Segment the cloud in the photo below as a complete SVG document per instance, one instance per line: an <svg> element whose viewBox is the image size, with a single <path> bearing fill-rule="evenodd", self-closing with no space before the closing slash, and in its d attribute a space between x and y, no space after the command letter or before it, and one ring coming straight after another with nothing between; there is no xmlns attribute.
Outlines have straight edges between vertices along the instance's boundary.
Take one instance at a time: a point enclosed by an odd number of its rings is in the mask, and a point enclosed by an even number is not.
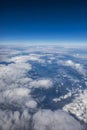
<svg viewBox="0 0 87 130"><path fill-rule="evenodd" d="M67 60L65 63L65 65L69 66L74 67L77 69L80 69L78 70L82 69L82 68L81 64L77 63L75 63L71 60Z"/></svg>
<svg viewBox="0 0 87 130"><path fill-rule="evenodd" d="M67 113L60 110L54 111L54 112L50 110L41 110L37 112L33 117L33 122L34 128L32 129L37 130L82 130L82 125L81 127L80 123Z"/></svg>
<svg viewBox="0 0 87 130"><path fill-rule="evenodd" d="M29 88L29 84L32 80L32 79L27 77L27 72L29 72L32 68L32 66L28 63L20 63L18 62L14 64L13 63L6 66L7 65L0 65L0 104L3 103L7 108L8 104L10 106L14 105L14 106L18 104L19 107L23 108L23 109L27 107L28 109L30 108L35 109L33 108L37 107L37 104L31 96L31 89Z"/></svg>
<svg viewBox="0 0 87 130"><path fill-rule="evenodd" d="M8 97L12 99L12 98L15 99L13 98L18 98L28 96L28 95L30 92L30 90L26 88L15 88L13 89L9 89L3 92L3 96Z"/></svg>
<svg viewBox="0 0 87 130"><path fill-rule="evenodd" d="M72 92L71 91L69 92L68 93L57 98L54 98L53 101L56 102L66 99L72 96Z"/></svg>
<svg viewBox="0 0 87 130"><path fill-rule="evenodd" d="M76 63L71 60L63 61L61 60L57 63L64 65L65 66L69 66L75 69L82 74L85 75L85 71L84 70L83 65L79 64L81 63Z"/></svg>
<svg viewBox="0 0 87 130"><path fill-rule="evenodd" d="M38 80L32 80L34 81L30 82L30 86L36 88L44 88L48 89L48 88L52 87L53 84L52 83L51 79L40 79Z"/></svg>
<svg viewBox="0 0 87 130"><path fill-rule="evenodd" d="M45 61L44 60L40 58L40 55L34 54L29 54L31 55L27 55L23 56L24 55L12 57L10 60L15 62L16 63L21 63L29 61L35 61L40 63L44 63Z"/></svg>
<svg viewBox="0 0 87 130"><path fill-rule="evenodd" d="M29 60L34 61L36 61L40 63L44 63L45 62L42 58L41 60L41 55L31 54L29 56Z"/></svg>
<svg viewBox="0 0 87 130"><path fill-rule="evenodd" d="M5 49L5 46L3 47L0 46L0 62L9 62L10 61L10 57L14 56L21 53L21 52L12 48L7 47L9 48L6 47Z"/></svg>
<svg viewBox="0 0 87 130"><path fill-rule="evenodd" d="M24 79L25 76L26 78L26 73L32 69L32 66L30 64L26 63L21 63L23 64L19 63L13 64L14 63L7 65L9 66L4 65L0 65L0 82L1 86L0 84L0 90L6 89L14 87L18 87L22 84L20 82L20 84L17 82L22 81L22 77ZM28 77L27 80L28 82Z"/></svg>
<svg viewBox="0 0 87 130"><path fill-rule="evenodd" d="M8 110L4 111L0 110L0 130L20 130L18 129L25 130L29 130L29 128L30 122L29 124L31 116L30 115L28 112L27 108L26 110L23 111L22 114L18 111L12 111L14 112L10 111L6 111Z"/></svg>
<svg viewBox="0 0 87 130"><path fill-rule="evenodd" d="M37 102L33 100L30 100L25 103L25 104L27 107L32 109L37 107Z"/></svg>
<svg viewBox="0 0 87 130"><path fill-rule="evenodd" d="M20 55L22 56L16 56L11 58L11 61L14 61L16 63L22 63L28 61L29 57L30 56L24 56Z"/></svg>
<svg viewBox="0 0 87 130"><path fill-rule="evenodd" d="M33 115L33 117L29 114L28 109L24 109L22 112L18 111L4 110L0 110L0 130L20 130L18 129L25 130L83 130L81 125L80 124L80 123L67 113L63 111L59 110L55 111L47 110L40 110Z"/></svg>

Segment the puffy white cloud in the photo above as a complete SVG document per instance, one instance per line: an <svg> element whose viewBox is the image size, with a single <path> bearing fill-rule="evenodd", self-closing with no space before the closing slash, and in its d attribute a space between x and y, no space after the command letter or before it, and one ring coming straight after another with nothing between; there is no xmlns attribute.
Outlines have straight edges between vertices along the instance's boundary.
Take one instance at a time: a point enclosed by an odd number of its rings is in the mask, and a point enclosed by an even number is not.
<svg viewBox="0 0 87 130"><path fill-rule="evenodd" d="M15 88L13 89L8 89L4 91L3 90L0 94L0 104L4 104L2 105L6 107L9 106L7 107L15 106L13 107L17 106L21 108L22 109L26 108L26 107L31 108L29 107L28 107L28 103L27 105L27 107L25 103L28 102L30 102L30 104L33 110L35 107L36 107L33 99L31 96L31 92L30 94L31 90L30 89L24 88Z"/></svg>
<svg viewBox="0 0 87 130"><path fill-rule="evenodd" d="M82 68L81 64L77 63L75 63L71 60L67 60L65 63L65 65L69 66L74 67L77 69L82 69Z"/></svg>
<svg viewBox="0 0 87 130"><path fill-rule="evenodd" d="M37 107L37 102L33 100L30 100L25 103L25 104L27 107L32 109Z"/></svg>
<svg viewBox="0 0 87 130"><path fill-rule="evenodd" d="M54 111L54 112L50 110L41 110L39 111L33 116L33 120L34 130L82 130L82 125L81 127L80 123L67 113L60 110Z"/></svg>
<svg viewBox="0 0 87 130"><path fill-rule="evenodd" d="M37 80L32 80L34 81L30 82L30 86L36 88L41 88L39 87L43 88L46 88L47 89L51 87L52 87L53 84L52 83L51 79L41 79Z"/></svg>
<svg viewBox="0 0 87 130"><path fill-rule="evenodd" d="M11 86L19 87L18 84L19 86L18 81L20 81L20 78L22 82L22 77L24 80L24 76L25 77L27 72L32 69L32 66L30 64L26 63L21 63L23 64L19 63L13 64L14 63L10 64L8 66L4 65L0 65L0 85L1 83L0 87L1 91L3 89L7 89L11 87L9 86L13 87Z"/></svg>
<svg viewBox="0 0 87 130"><path fill-rule="evenodd" d="M30 78L26 77L27 72L32 69L32 66L30 64L26 63L22 62L24 63L20 63L18 62L14 64L13 63L6 66L7 65L0 65L0 103L3 103L6 107L9 103L10 106L13 105L19 104L21 108L26 107L25 102L33 100L30 93L31 93L31 90L29 88L29 83L33 80ZM35 107L31 104L33 108Z"/></svg>
<svg viewBox="0 0 87 130"><path fill-rule="evenodd" d="M69 92L68 93L64 95L59 97L60 98L54 98L53 101L56 102L60 101L64 99L66 99L72 96L72 94L73 93Z"/></svg>
<svg viewBox="0 0 87 130"><path fill-rule="evenodd" d="M5 97L14 98L18 98L28 96L28 95L30 92L30 90L26 88L16 88L12 89L9 89L3 92L3 94Z"/></svg>
<svg viewBox="0 0 87 130"><path fill-rule="evenodd" d="M84 75L85 75L85 71L84 70L83 65L79 64L81 63L76 63L71 60L67 60L65 63L66 66L70 66L76 69L76 70Z"/></svg>
<svg viewBox="0 0 87 130"><path fill-rule="evenodd" d="M69 66L75 69L82 74L85 75L85 73L83 65L79 63L76 63L71 60L64 61L60 60L59 59L58 63L61 64L65 66Z"/></svg>
<svg viewBox="0 0 87 130"><path fill-rule="evenodd" d="M10 111L4 111L0 110L0 130L20 130L18 129L25 130L29 130L29 125L31 124L29 124L31 116L30 115L27 110L27 109L23 111L21 115L19 111L12 111L14 112Z"/></svg>

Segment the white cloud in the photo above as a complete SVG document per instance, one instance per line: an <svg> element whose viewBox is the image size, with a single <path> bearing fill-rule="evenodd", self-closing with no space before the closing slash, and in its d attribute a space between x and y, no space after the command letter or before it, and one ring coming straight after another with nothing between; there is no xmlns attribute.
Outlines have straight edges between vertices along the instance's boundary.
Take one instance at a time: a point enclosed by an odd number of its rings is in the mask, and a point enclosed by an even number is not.
<svg viewBox="0 0 87 130"><path fill-rule="evenodd" d="M76 63L75 63L71 60L67 60L65 63L65 65L73 67L75 67L75 68L80 70L84 68L80 65L82 64Z"/></svg>
<svg viewBox="0 0 87 130"><path fill-rule="evenodd" d="M28 108L32 108L32 109L37 107L37 102L33 100L30 100L25 103L25 104Z"/></svg>
<svg viewBox="0 0 87 130"><path fill-rule="evenodd" d="M16 63L22 63L28 61L29 57L30 56L14 56L16 57L12 57L11 60L12 61Z"/></svg>
<svg viewBox="0 0 87 130"><path fill-rule="evenodd" d="M60 110L54 111L54 112L50 110L41 110L37 112L33 117L34 130L82 130L82 128L80 124L80 123L67 113Z"/></svg>
<svg viewBox="0 0 87 130"><path fill-rule="evenodd" d="M87 85L87 80L85 83L86 87Z"/></svg>
<svg viewBox="0 0 87 130"><path fill-rule="evenodd" d="M26 107L26 106L22 104L25 104L25 101L30 100L31 100L31 93L30 95L31 90L27 87L29 87L29 82L33 80L32 79L27 77L26 76L27 72L31 70L32 68L32 66L30 64L26 63L20 63L18 62L14 64L13 63L6 66L7 65L0 65L0 103L4 103L4 105L9 105L7 104L12 105L19 104L21 108Z"/></svg>
<svg viewBox="0 0 87 130"><path fill-rule="evenodd" d="M9 111L4 111L0 110L0 130L20 130L18 129L25 130L29 130L29 127L30 123L29 125L30 120L30 116L31 117L27 110L27 109L23 111L21 115L19 111L13 111L15 112Z"/></svg>
<svg viewBox="0 0 87 130"><path fill-rule="evenodd" d="M68 93L64 95L59 97L60 98L54 98L53 101L56 102L66 99L72 96L72 92L68 92Z"/></svg>
<svg viewBox="0 0 87 130"><path fill-rule="evenodd" d="M0 93L0 104L5 104L3 105L7 107L8 106L12 107L10 106L16 106L16 105L22 109L26 108L26 104L24 103L28 102L32 100L33 101L32 97L31 96L31 92L30 94L31 90L30 89L24 88L16 88L12 89L8 89ZM30 104L33 106L32 103ZM33 107L31 108L33 109Z"/></svg>
<svg viewBox="0 0 87 130"><path fill-rule="evenodd" d="M21 63L29 61L36 61L42 63L46 62L42 59L41 59L40 55L34 54L29 54L31 55L22 56L24 55L12 57L11 60L12 61L14 61L16 63Z"/></svg>
<svg viewBox="0 0 87 130"><path fill-rule="evenodd" d="M28 96L28 93L29 95L31 91L29 89L25 88L16 88L12 89L9 89L5 91L4 91L3 95L6 97L13 98L18 98Z"/></svg>
<svg viewBox="0 0 87 130"><path fill-rule="evenodd" d="M63 61L61 60L57 63L64 65L65 66L69 66L75 69L82 74L85 75L85 73L83 65L79 64L81 63L76 63L71 60Z"/></svg>
<svg viewBox="0 0 87 130"><path fill-rule="evenodd" d="M39 87L43 88L46 88L47 89L51 87L52 87L53 84L52 83L51 79L41 79L37 80L32 80L34 81L30 82L30 86L36 88L41 88Z"/></svg>
<svg viewBox="0 0 87 130"><path fill-rule="evenodd" d="M32 54L30 55L29 56L29 60L34 61L41 62L39 63L43 63L46 62L42 59L41 59L40 55Z"/></svg>
<svg viewBox="0 0 87 130"><path fill-rule="evenodd" d="M1 86L0 84L0 90L7 89L13 86L13 87L16 86L14 87L19 87L20 84L18 84L19 81L23 81L22 80L23 77L23 80L26 75L26 73L32 69L32 66L30 64L26 63L21 63L23 64L19 63L13 64L14 63L7 65L9 66L4 65L0 65L0 82Z"/></svg>

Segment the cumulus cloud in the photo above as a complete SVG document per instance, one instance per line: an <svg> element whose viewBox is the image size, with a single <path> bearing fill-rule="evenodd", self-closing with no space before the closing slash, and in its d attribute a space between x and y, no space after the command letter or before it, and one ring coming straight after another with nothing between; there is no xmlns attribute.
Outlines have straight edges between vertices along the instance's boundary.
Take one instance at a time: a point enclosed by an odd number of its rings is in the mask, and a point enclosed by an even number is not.
<svg viewBox="0 0 87 130"><path fill-rule="evenodd" d="M5 91L4 90L1 94L0 92L0 104L2 104L2 106L8 108L12 108L14 106L15 108L15 105L17 109L17 107L23 109L28 108L28 110L32 109L32 110L36 109L37 105L37 103L32 97L30 91L31 93L31 90L26 88L17 88L13 89L9 89Z"/></svg>
<svg viewBox="0 0 87 130"><path fill-rule="evenodd" d="M50 110L40 110L31 117L31 116L26 108L22 113L18 111L2 110L0 110L0 129L3 130L20 130L18 129L25 130L82 130L82 125L81 127L80 123L67 113L60 110L54 111L54 112Z"/></svg>
<svg viewBox="0 0 87 130"><path fill-rule="evenodd" d="M54 112L50 110L42 110L38 111L33 117L33 120L34 130L82 130L82 128L78 121L76 120L67 113L60 110L54 111Z"/></svg>
<svg viewBox="0 0 87 130"><path fill-rule="evenodd" d="M71 60L67 60L65 63L65 65L69 66L74 67L77 69L82 69L82 68L81 64L77 63L75 63Z"/></svg>
<svg viewBox="0 0 87 130"><path fill-rule="evenodd" d="M3 96L6 97L8 97L12 99L12 98L15 99L13 98L17 99L21 97L23 97L28 96L28 95L30 92L30 90L26 88L16 88L12 89L9 89L3 92Z"/></svg>
<svg viewBox="0 0 87 130"><path fill-rule="evenodd" d="M32 109L37 107L37 102L33 100L30 100L25 103L25 104L27 107Z"/></svg>
<svg viewBox="0 0 87 130"><path fill-rule="evenodd" d="M79 72L83 74L84 76L85 72L83 67L84 66L79 63L75 63L74 61L70 60L65 61L59 60L61 61L57 62L65 66L69 66L75 69Z"/></svg>
<svg viewBox="0 0 87 130"><path fill-rule="evenodd" d="M6 111L8 110L4 111L0 110L0 130L20 130L18 129L25 130L29 130L29 128L30 122L29 124L30 120L30 116L31 118L30 114L29 114L27 109L23 111L22 114L18 111L12 111L14 112L10 111Z"/></svg>
<svg viewBox="0 0 87 130"><path fill-rule="evenodd" d="M3 103L5 107L6 106L8 105L10 106L14 105L15 106L16 104L20 105L21 108L25 107L26 109L26 107L30 108L31 107L32 109L36 107L37 105L34 100L31 96L31 91L29 87L29 83L33 80L30 78L26 77L27 72L29 72L32 68L32 66L28 63L24 63L26 62L20 63L18 62L14 64L13 63L8 65L0 65L0 104ZM27 106L26 104L27 101Z"/></svg>
<svg viewBox="0 0 87 130"><path fill-rule="evenodd" d="M43 88L46 88L47 89L51 87L53 86L51 85L53 85L51 80L49 79L41 79L39 80L32 80L34 81L30 82L30 86L36 88L41 88L39 87Z"/></svg>
<svg viewBox="0 0 87 130"><path fill-rule="evenodd" d="M10 86L13 87L11 86L20 87L17 85L21 85L17 83L19 81L21 81L19 80L23 78L23 80L26 75L26 73L32 69L32 66L30 64L26 63L21 63L23 64L19 63L13 64L14 63L7 65L9 66L4 65L0 65L0 85L1 83L0 87L1 91L3 89L10 88Z"/></svg>

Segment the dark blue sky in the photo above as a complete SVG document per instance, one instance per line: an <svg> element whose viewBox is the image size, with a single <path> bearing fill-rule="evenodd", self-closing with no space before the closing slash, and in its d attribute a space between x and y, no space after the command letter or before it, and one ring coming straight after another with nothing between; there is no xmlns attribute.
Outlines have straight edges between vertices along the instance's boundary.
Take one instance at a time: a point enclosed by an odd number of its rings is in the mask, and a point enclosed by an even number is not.
<svg viewBox="0 0 87 130"><path fill-rule="evenodd" d="M17 41L28 40L38 40L45 40L52 41L50 40L67 41L87 41L87 0L26 0L2 0L2 2L0 5L0 40L3 41L7 41L14 40L12 41L19 40Z"/></svg>

